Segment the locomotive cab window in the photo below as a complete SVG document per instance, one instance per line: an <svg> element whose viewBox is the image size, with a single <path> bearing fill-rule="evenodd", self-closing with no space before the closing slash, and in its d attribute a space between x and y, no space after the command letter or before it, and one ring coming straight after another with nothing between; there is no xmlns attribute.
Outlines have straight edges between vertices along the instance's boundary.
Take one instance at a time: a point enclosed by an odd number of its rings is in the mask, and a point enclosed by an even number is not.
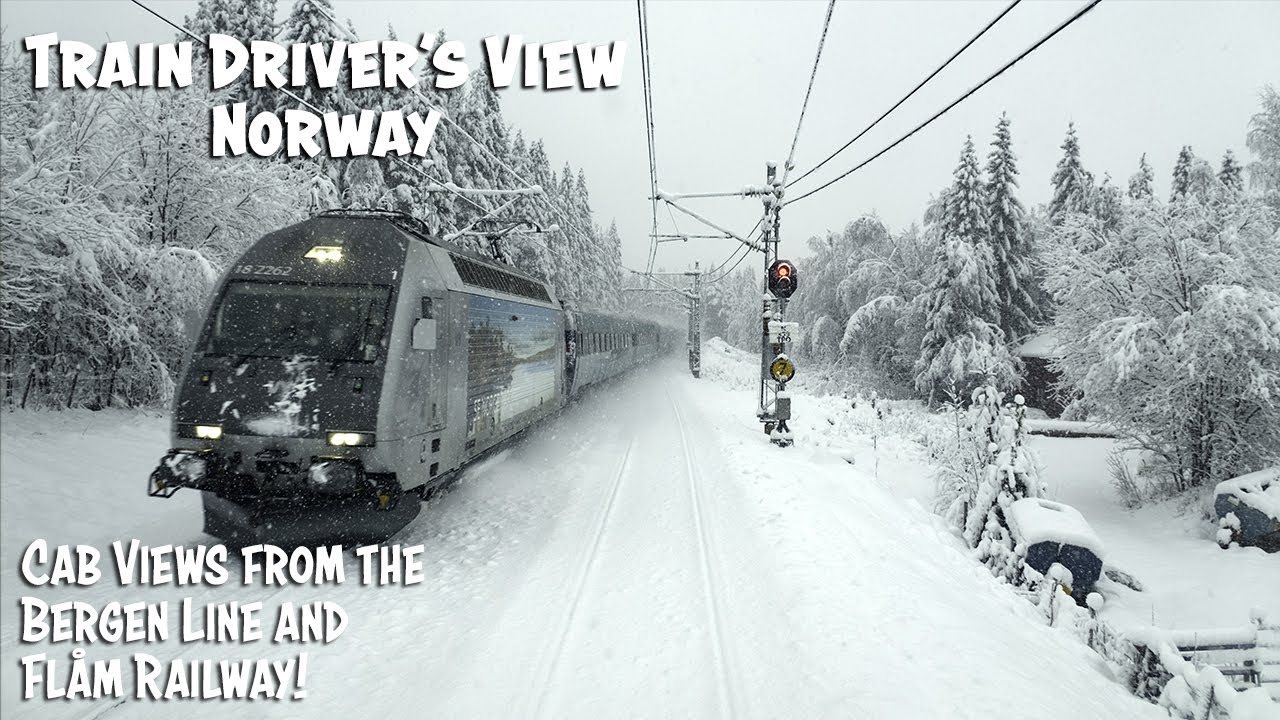
<svg viewBox="0 0 1280 720"><path fill-rule="evenodd" d="M268 283L249 281L233 281L228 283L211 318L204 350L209 355L276 358L301 355L336 361L369 362L376 360L383 345L389 294L389 288L379 286L313 285L298 283Z"/></svg>
<svg viewBox="0 0 1280 720"><path fill-rule="evenodd" d="M434 319L434 314L433 299L429 297L421 297L421 303L420 318L427 319Z"/></svg>

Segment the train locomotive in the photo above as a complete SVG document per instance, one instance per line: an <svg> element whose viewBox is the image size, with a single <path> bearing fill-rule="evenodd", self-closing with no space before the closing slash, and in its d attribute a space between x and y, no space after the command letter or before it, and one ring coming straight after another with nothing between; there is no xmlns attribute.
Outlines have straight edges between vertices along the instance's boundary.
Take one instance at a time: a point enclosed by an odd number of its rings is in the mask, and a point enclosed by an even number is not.
<svg viewBox="0 0 1280 720"><path fill-rule="evenodd" d="M568 310L545 281L435 238L419 220L393 211L330 211L261 237L222 277L175 394L172 418L172 446L149 477L149 495L168 497L184 487L202 492L205 532L230 542L287 544L384 540L418 515L419 501L453 480L459 470L557 411L585 388L675 349L677 332L652 321Z"/></svg>

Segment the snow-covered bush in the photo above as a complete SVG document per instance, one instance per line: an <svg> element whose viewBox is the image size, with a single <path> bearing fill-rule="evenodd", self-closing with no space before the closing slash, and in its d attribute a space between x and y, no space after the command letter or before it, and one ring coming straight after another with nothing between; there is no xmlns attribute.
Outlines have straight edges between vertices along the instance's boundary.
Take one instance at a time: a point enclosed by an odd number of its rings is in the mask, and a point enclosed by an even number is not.
<svg viewBox="0 0 1280 720"><path fill-rule="evenodd" d="M1145 470L1173 491L1216 482L1274 462L1280 454L1280 238L1273 215L1259 200L1220 185L1204 196L1192 192L1167 206L1150 200L1129 207L1116 231L1107 231L1097 220L1080 214L1068 216L1052 238L1048 283L1058 304L1056 331L1063 355L1056 364L1068 385L1082 393L1082 401L1152 455Z"/></svg>
<svg viewBox="0 0 1280 720"><path fill-rule="evenodd" d="M1012 535L1007 510L1016 500L1043 495L1034 454L1026 445L1023 424L1025 409L1020 395L1005 403L1003 394L989 384L973 391L968 409L962 412L954 403L951 407L953 426L939 447L930 448L940 469L938 477L937 510L961 532L967 544L977 551L977 557L998 576L1016 584L1024 584L1024 563Z"/></svg>

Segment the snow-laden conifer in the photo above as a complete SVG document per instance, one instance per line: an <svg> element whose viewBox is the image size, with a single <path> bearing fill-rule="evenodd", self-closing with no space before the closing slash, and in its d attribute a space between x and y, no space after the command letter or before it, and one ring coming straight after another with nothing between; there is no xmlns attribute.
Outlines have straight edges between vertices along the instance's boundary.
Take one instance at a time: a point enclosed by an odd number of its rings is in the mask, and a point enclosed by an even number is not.
<svg viewBox="0 0 1280 720"><path fill-rule="evenodd" d="M1139 169L1130 177L1128 185L1128 195L1131 199L1140 201L1151 199L1154 195L1153 183L1154 177L1152 170L1146 159L1146 155L1144 152L1140 158Z"/></svg>
<svg viewBox="0 0 1280 720"><path fill-rule="evenodd" d="M990 243L992 249L996 290L999 306L1000 326L1010 342L1022 337L1032 329L1036 310L1029 289L1034 279L1031 264L1031 238L1025 223L1025 212L1015 193L1018 185L1016 159L1012 149L1008 118L1003 114L997 126L986 168L987 180L985 191Z"/></svg>
<svg viewBox="0 0 1280 720"><path fill-rule="evenodd" d="M1057 224L1069 213L1088 211L1093 185L1093 176L1082 167L1079 144L1074 127L1074 123L1070 123L1066 137L1061 147L1063 154L1051 178L1053 194L1048 207L1049 218Z"/></svg>
<svg viewBox="0 0 1280 720"><path fill-rule="evenodd" d="M916 387L935 400L946 387L956 387L966 394L973 388L990 381L1007 388L1016 378L1013 362L1007 348L1004 334L999 327L999 301L997 297L983 186L971 138L966 140L939 225L939 241L928 275L929 288L923 293L925 324L920 356L916 364Z"/></svg>

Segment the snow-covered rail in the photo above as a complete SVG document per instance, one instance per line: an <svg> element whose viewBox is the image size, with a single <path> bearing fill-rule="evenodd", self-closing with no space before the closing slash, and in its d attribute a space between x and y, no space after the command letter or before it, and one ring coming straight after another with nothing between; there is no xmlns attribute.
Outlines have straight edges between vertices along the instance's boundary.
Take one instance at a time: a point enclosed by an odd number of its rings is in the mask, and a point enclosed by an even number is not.
<svg viewBox="0 0 1280 720"><path fill-rule="evenodd" d="M722 601L717 588L724 587L716 569L720 561L703 515L702 478L698 470L686 430L683 414L668 388L667 392L680 436L682 452L685 463L690 496L690 505L698 542L698 553L702 568L704 601L707 609L713 656L717 678L718 701L725 717L737 717L741 712L741 702L731 683L736 674L731 672L731 655L725 643L726 637L723 627Z"/></svg>

